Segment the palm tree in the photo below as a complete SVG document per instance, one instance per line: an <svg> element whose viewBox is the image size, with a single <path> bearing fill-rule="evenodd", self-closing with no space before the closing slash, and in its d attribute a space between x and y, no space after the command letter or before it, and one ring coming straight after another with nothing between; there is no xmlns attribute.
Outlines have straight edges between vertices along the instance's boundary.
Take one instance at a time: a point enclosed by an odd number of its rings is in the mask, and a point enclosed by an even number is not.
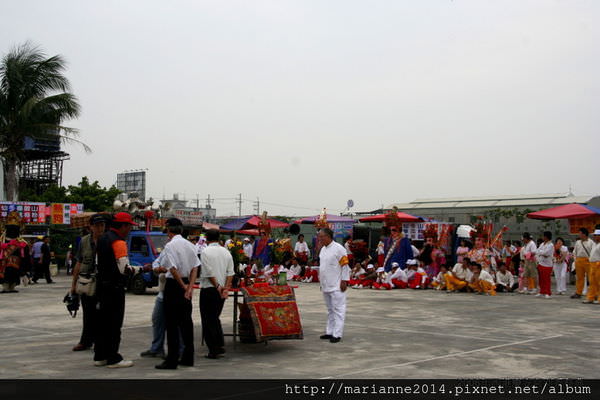
<svg viewBox="0 0 600 400"><path fill-rule="evenodd" d="M69 142L73 141L81 144L86 152L90 151L89 147L77 140L77 130L62 125L63 121L79 117L80 109L77 99L73 94L69 93L70 85L63 73L66 61L59 55L48 57L37 47L29 43L25 43L10 50L3 58L0 64L0 157L3 163L5 192L7 200L12 201L17 200L19 168L26 159L24 148L25 138L42 139L56 139Z"/></svg>

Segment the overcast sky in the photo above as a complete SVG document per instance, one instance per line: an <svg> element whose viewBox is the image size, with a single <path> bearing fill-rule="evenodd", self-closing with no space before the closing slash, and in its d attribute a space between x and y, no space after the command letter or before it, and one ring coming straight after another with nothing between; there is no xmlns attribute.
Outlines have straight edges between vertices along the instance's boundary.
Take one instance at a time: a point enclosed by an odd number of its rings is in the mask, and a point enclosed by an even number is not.
<svg viewBox="0 0 600 400"><path fill-rule="evenodd" d="M69 62L66 73L82 106L81 118L66 124L81 129L81 139L94 149L91 155L74 146L66 146L72 160L65 163L64 184L76 184L84 174L106 186L115 183L118 171L148 168L148 193L157 198L177 192L189 198L210 196L222 199L213 204L219 215L237 213L233 197L242 192L245 213L252 213L252 202L259 196L262 208L274 214L309 215L324 207L339 212L353 198L356 211L371 210L395 202L408 202L416 198L567 192L572 184L575 194L600 195L598 172L600 165L600 1L567 0L431 0L351 1L347 0L199 1L3 1L0 10L0 54L29 39L51 55L62 54Z"/></svg>

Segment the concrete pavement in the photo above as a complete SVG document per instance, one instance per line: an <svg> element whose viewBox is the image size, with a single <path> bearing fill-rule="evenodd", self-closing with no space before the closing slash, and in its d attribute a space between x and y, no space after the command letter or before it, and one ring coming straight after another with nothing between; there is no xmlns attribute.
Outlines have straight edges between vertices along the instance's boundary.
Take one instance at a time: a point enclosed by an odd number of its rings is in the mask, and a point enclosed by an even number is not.
<svg viewBox="0 0 600 400"><path fill-rule="evenodd" d="M196 348L196 365L171 371L156 370L153 366L161 360L140 358L139 353L147 349L151 341L151 317L155 291L140 296L128 294L121 352L126 358L135 360L134 368L112 369L92 366L92 351L72 352L70 348L78 342L81 326L81 315L71 319L62 303L71 277L55 276L56 284L19 287L20 294L0 294L1 353L0 378L27 378L42 379L65 378L158 378L203 379L236 378L511 378L600 378L596 362L600 354L600 305L585 305L567 295L544 299L526 295L503 294L493 297L470 294L407 290L380 291L348 289L348 307L345 333L342 342L334 344L318 339L324 330L326 314L318 284L299 284L296 294L304 329L305 340L272 341L266 344L233 344L231 338L226 338L226 357L218 360L204 359L206 348L201 346L197 290L194 297L194 312ZM224 331L232 330L232 301L228 299L222 317Z"/></svg>

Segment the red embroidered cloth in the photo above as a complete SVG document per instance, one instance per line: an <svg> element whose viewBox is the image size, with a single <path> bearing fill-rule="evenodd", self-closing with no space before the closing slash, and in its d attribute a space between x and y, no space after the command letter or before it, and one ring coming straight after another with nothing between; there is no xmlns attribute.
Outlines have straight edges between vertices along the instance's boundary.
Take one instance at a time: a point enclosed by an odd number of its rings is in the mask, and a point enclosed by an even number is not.
<svg viewBox="0 0 600 400"><path fill-rule="evenodd" d="M249 308L253 323L257 341L262 341L276 339L303 339L303 332L299 313L293 289L287 286L273 286L257 287L253 286L241 288L246 304Z"/></svg>

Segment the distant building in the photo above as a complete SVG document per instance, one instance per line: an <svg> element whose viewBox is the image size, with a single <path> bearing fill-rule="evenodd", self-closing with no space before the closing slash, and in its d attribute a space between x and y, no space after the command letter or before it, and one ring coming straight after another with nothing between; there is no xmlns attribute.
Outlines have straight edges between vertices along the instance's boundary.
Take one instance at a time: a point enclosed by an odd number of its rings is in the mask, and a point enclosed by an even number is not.
<svg viewBox="0 0 600 400"><path fill-rule="evenodd" d="M414 215L457 224L472 224L477 216L483 216L494 221L497 227L507 226L509 230L503 237L514 240L519 239L522 233L526 231L535 236L540 235L543 230L549 230L558 235L570 238L568 220L543 221L528 219L523 214L565 204L576 203L600 207L600 196L576 196L562 193L562 194L512 195L477 197L446 198L428 199L418 199L408 203L391 204L386 209L390 209L395 206L401 211Z"/></svg>
<svg viewBox="0 0 600 400"><path fill-rule="evenodd" d="M216 208L208 207L203 208L199 207L188 207L188 201L179 199L178 194L174 194L172 199L164 199L160 201L164 205L168 206L168 210L162 214L166 217L178 217L185 225L199 225L203 222L214 222L216 215Z"/></svg>
<svg viewBox="0 0 600 400"><path fill-rule="evenodd" d="M116 187L122 192L124 200L132 196L139 198L143 203L146 199L146 171L142 170L138 170L134 171L128 171L117 174L117 182Z"/></svg>

